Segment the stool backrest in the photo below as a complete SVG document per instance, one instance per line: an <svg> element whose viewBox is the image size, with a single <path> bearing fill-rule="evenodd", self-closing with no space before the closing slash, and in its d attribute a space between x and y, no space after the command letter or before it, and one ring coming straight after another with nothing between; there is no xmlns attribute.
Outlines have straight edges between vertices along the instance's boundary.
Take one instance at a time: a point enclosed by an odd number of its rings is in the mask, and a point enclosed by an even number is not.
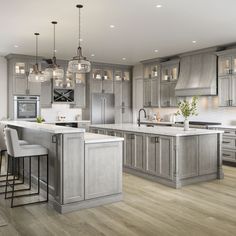
<svg viewBox="0 0 236 236"><path fill-rule="evenodd" d="M5 125L0 123L0 150L2 151L7 149L6 146L4 135L4 131Z"/></svg>
<svg viewBox="0 0 236 236"><path fill-rule="evenodd" d="M6 142L7 152L8 154L14 157L17 157L18 152L19 154L20 148L18 134L16 130L14 129L9 128L5 128L4 130Z"/></svg>

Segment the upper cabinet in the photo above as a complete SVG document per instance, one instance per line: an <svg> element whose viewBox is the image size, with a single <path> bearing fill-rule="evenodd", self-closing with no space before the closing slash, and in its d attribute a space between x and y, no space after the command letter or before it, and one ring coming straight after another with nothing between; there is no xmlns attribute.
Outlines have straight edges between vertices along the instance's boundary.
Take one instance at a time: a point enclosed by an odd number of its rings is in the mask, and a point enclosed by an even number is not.
<svg viewBox="0 0 236 236"><path fill-rule="evenodd" d="M145 79L150 78L159 78L160 76L160 66L159 62L154 62L156 63L144 64L144 77Z"/></svg>
<svg viewBox="0 0 236 236"><path fill-rule="evenodd" d="M236 49L231 49L229 50L228 50L217 52L218 58L218 88L219 102L219 106L223 107L227 107L236 106Z"/></svg>
<svg viewBox="0 0 236 236"><path fill-rule="evenodd" d="M166 62L162 64L161 71L161 81L177 81L179 73L179 61L175 60L174 61Z"/></svg>

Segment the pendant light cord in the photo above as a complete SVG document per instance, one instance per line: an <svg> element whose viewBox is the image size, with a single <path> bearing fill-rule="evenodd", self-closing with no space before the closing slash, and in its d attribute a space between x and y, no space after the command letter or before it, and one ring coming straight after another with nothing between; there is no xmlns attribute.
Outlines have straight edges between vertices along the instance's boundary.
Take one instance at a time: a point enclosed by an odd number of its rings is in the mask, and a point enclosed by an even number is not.
<svg viewBox="0 0 236 236"><path fill-rule="evenodd" d="M38 39L39 33L35 33L36 39L36 65L38 65Z"/></svg>
<svg viewBox="0 0 236 236"><path fill-rule="evenodd" d="M55 58L56 51L56 47L55 36L55 24L53 25L54 27L54 37L53 48L54 46L53 53L53 57Z"/></svg>
<svg viewBox="0 0 236 236"><path fill-rule="evenodd" d="M81 44L81 37L80 39L81 35L81 11L80 13L81 7L79 7L79 48L81 46L80 42Z"/></svg>

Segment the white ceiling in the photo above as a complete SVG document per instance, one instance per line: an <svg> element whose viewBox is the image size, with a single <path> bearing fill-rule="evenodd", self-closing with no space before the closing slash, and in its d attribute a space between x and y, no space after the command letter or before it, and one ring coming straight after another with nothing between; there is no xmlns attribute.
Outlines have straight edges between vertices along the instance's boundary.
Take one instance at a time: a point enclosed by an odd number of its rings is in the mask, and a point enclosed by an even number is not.
<svg viewBox="0 0 236 236"><path fill-rule="evenodd" d="M77 44L78 12L74 5L80 3L85 4L82 13L82 43L84 54L91 60L111 63L128 64L134 64L142 60L158 57L162 57L207 47L235 42L236 40L236 0L83 0L79 1L75 0L0 0L0 51L1 55L5 55L9 53L17 53L33 55L35 50L35 39L33 33L38 31L41 35L39 41L40 56L50 57L52 53L52 26L50 22L53 20L58 20L57 30L57 57L63 59L69 59L75 55ZM156 4L162 4L163 8L156 8ZM109 27L111 24L115 25L114 30ZM191 43L194 39L198 42L195 44ZM153 52L156 48L160 51L157 53ZM16 49L14 45L20 46ZM95 57L90 56L94 53ZM126 61L121 59L125 57Z"/></svg>

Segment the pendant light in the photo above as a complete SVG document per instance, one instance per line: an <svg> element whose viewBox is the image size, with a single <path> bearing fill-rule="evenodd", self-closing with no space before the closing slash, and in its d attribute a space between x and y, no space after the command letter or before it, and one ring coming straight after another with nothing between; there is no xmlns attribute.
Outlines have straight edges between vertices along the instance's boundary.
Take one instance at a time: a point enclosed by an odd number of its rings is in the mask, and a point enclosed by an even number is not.
<svg viewBox="0 0 236 236"><path fill-rule="evenodd" d="M82 55L81 40L81 35L80 28L81 21L80 12L83 7L83 5L76 5L76 6L79 10L79 34L78 45L77 54L73 59L69 61L68 67L68 71L72 73L84 74L90 72L91 68L91 63Z"/></svg>
<svg viewBox="0 0 236 236"><path fill-rule="evenodd" d="M48 80L52 79L57 80L63 80L64 76L64 71L58 64L57 66L56 57L56 51L55 34L55 29L57 22L55 21L50 22L53 24L53 32L54 36L53 45L53 53L52 64L47 67L44 72L47 79Z"/></svg>
<svg viewBox="0 0 236 236"><path fill-rule="evenodd" d="M38 36L41 34L37 33L34 33L34 34L36 37L36 62L31 73L30 73L28 78L29 82L42 82L46 81L45 77L42 71L39 70L38 63Z"/></svg>

